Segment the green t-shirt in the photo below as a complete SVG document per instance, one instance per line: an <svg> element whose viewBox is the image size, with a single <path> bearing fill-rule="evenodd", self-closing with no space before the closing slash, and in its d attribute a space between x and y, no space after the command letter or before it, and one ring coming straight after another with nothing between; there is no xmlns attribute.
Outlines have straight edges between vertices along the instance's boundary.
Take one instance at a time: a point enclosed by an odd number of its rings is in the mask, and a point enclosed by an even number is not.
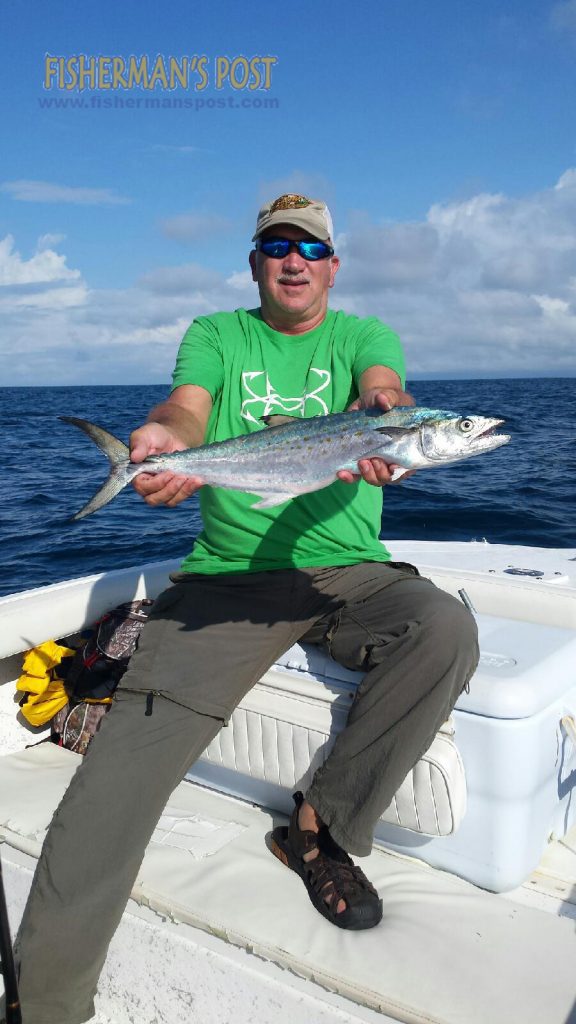
<svg viewBox="0 0 576 1024"><path fill-rule="evenodd" d="M207 429L206 443L265 429L260 418L271 413L307 417L344 411L357 396L360 376L369 367L381 364L396 370L404 385L404 361L398 337L376 318L361 318L329 310L322 324L303 335L286 335L272 329L263 320L259 310L238 310L232 313L220 313L196 319L183 337L173 377L173 388L186 384L200 385L212 394L213 406ZM253 494L206 486L199 491L203 528L181 569L201 573L250 572L294 567L356 564L363 561L387 561L390 555L378 540L383 491L362 481L351 485L338 480L330 486L269 509L251 510L257 499Z"/></svg>

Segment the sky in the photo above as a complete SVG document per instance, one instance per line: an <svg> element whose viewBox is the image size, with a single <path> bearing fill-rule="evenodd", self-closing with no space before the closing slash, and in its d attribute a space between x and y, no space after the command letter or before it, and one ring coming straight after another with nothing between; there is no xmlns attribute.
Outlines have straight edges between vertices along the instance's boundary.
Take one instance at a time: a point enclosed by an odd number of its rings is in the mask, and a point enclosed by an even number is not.
<svg viewBox="0 0 576 1024"><path fill-rule="evenodd" d="M398 332L405 347L409 377L576 376L576 0L464 3L460 0L355 0L315 0L304 6L266 4L260 0L139 2L3 0L0 12L0 385L168 383L180 339L195 315L259 304L247 263L258 205L289 191L327 200L334 220L337 250L342 262L330 305L361 316L376 315ZM129 68L145 69L152 81L129 82ZM185 83L167 74L176 62ZM83 89L72 79L84 69Z"/></svg>

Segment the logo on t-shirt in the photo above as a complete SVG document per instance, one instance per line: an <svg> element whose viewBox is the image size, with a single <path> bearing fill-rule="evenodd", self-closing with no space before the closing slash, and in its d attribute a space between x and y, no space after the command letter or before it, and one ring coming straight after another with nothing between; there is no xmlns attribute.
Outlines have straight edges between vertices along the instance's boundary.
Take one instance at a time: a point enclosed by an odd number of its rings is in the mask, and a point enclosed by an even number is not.
<svg viewBox="0 0 576 1024"><path fill-rule="evenodd" d="M300 396L289 397L280 395L273 386L266 371L247 371L242 373L242 391L249 396L242 401L241 416L251 422L258 423L262 416L285 413L289 415L300 416L322 414L326 415L329 411L326 403L319 394L329 386L331 379L330 371L311 367L309 375L316 374L319 379L318 386Z"/></svg>

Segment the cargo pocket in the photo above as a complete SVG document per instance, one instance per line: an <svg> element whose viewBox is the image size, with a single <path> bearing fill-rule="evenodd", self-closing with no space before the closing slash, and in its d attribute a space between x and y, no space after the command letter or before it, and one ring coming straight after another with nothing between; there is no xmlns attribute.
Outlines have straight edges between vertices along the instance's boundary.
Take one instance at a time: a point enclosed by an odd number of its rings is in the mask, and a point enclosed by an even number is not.
<svg viewBox="0 0 576 1024"><path fill-rule="evenodd" d="M349 670L367 672L371 668L370 659L373 648L384 643L383 638L374 633L371 628L350 610L342 608L337 612L326 634L325 641L330 656L341 665Z"/></svg>

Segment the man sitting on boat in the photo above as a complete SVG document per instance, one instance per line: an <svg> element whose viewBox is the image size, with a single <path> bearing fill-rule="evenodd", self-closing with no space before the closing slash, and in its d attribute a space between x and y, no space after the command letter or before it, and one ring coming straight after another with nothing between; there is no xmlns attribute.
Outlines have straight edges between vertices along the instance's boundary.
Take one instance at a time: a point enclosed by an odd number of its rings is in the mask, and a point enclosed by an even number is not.
<svg viewBox="0 0 576 1024"><path fill-rule="evenodd" d="M329 921L340 928L363 929L377 925L383 913L379 895L349 856L370 853L374 826L411 768L427 748L477 666L476 622L464 606L405 564L395 564L379 539L383 485L391 481L391 467L377 458L360 461L357 474L342 470L335 484L276 507L253 510L254 497L239 491L201 487L200 496L204 527L173 586L159 596L115 701L59 808L48 833L18 940L21 998L26 1024L80 1024L91 1016L98 977L154 827L173 789L230 717L238 702L278 657L296 641L325 645L337 661L365 673L344 729L305 795L298 794L289 827L273 830L273 853L301 876L314 906ZM405 392L403 357L397 336L376 318L361 319L328 309L328 294L339 268L330 216L324 202L287 194L260 209L249 262L260 293L261 308L198 318L186 333L179 352L171 394L131 436L131 459L138 463L151 454L174 451L262 429L262 417L276 412L304 417L372 406L388 409L413 402ZM133 484L149 505L176 506L200 488L197 480L168 473L139 476Z"/></svg>

